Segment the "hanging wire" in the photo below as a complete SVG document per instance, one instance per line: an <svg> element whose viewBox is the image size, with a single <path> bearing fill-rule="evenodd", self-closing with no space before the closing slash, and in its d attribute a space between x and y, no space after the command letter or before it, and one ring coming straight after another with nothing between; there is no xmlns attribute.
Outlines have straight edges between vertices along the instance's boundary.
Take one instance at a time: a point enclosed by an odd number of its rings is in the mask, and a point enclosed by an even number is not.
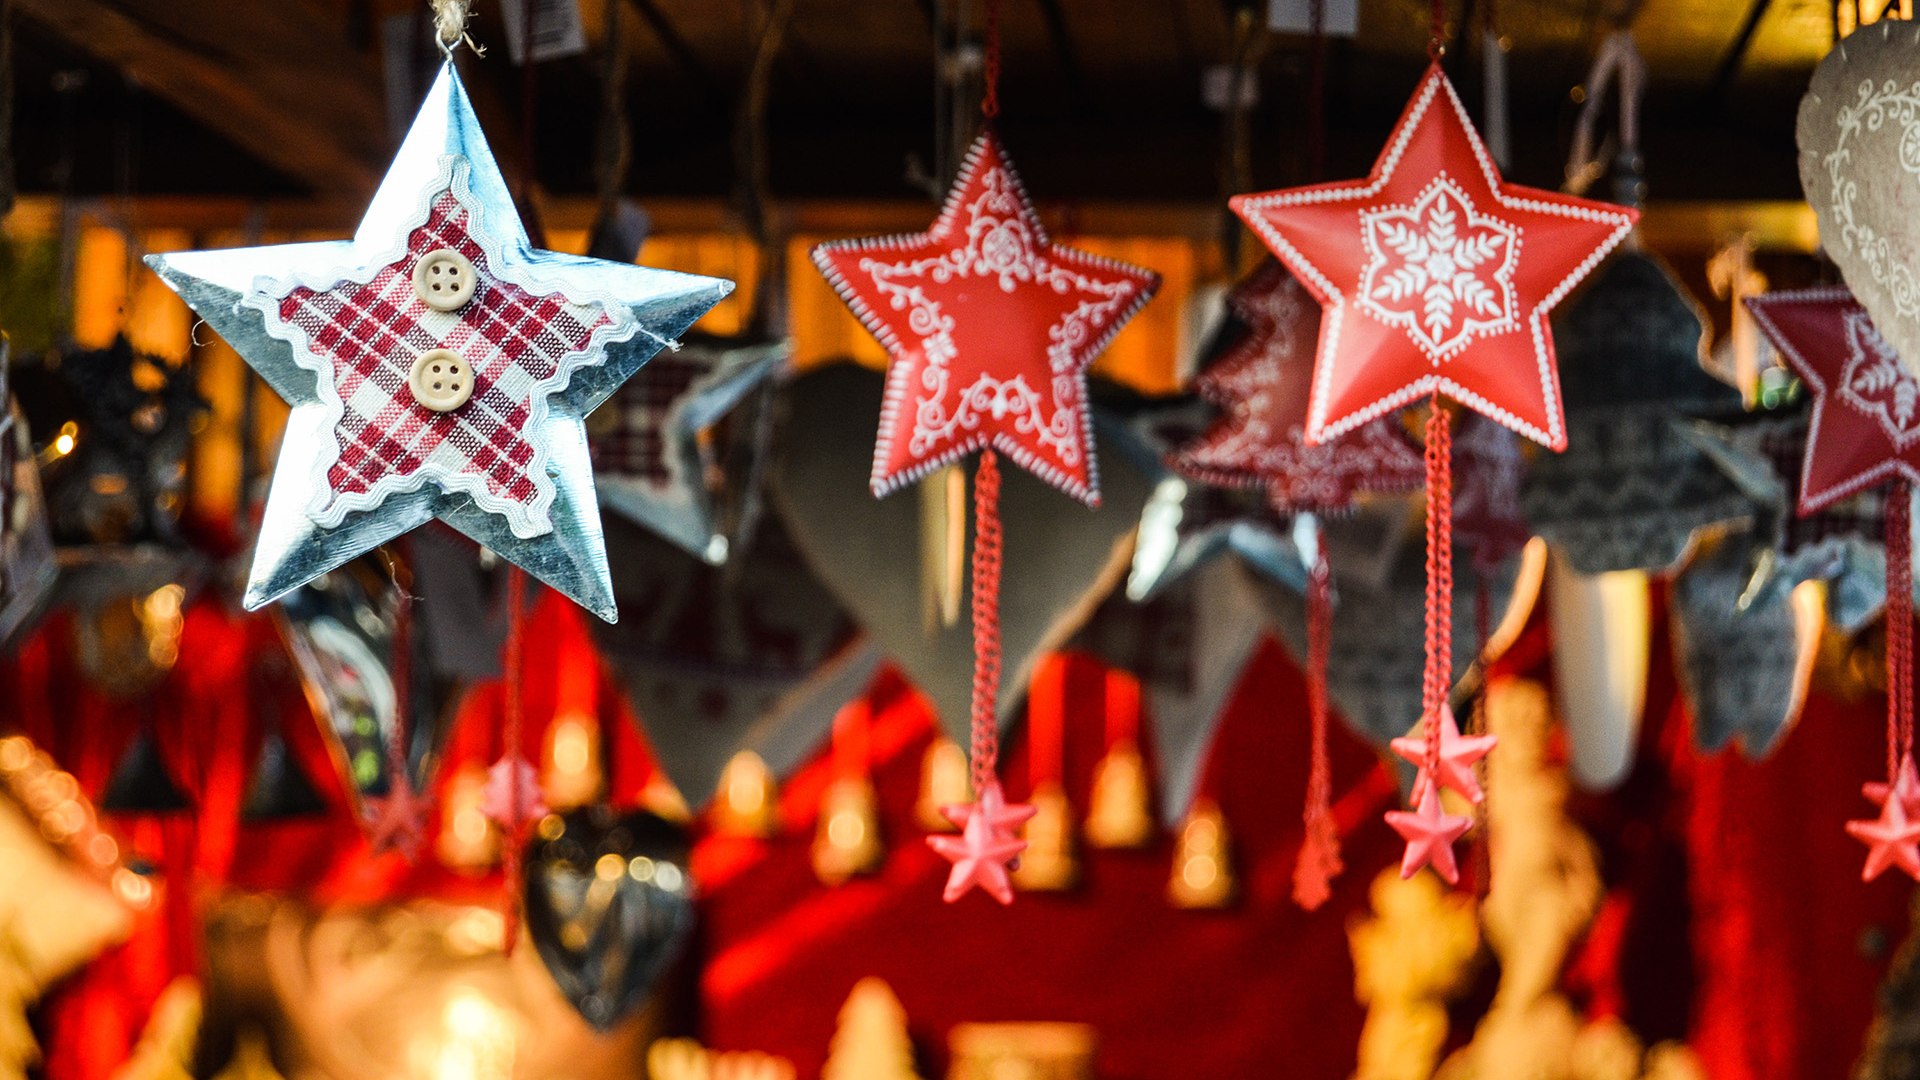
<svg viewBox="0 0 1920 1080"><path fill-rule="evenodd" d="M760 274L748 327L754 336L767 336L783 290L784 267L777 230L773 227L768 209L771 202L769 145L767 111L773 65L781 50L794 8L794 0L768 0L764 9L736 121L734 139L739 208L748 233L756 245L760 263Z"/></svg>

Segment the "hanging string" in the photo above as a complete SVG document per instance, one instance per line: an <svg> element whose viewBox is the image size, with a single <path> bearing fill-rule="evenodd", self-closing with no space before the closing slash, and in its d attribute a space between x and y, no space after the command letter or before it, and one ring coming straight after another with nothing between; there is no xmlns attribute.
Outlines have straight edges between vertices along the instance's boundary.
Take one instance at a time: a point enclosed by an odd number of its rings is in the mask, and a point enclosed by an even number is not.
<svg viewBox="0 0 1920 1080"><path fill-rule="evenodd" d="M1446 30L1447 8L1446 0L1431 0L1431 15L1430 38L1428 46L1429 59L1435 63L1439 63L1446 51Z"/></svg>
<svg viewBox="0 0 1920 1080"><path fill-rule="evenodd" d="M984 42L982 115L990 121L998 117L999 111L998 88L1001 64L1001 0L985 0L985 38Z"/></svg>
<svg viewBox="0 0 1920 1080"><path fill-rule="evenodd" d="M972 624L975 658L970 721L970 753L971 777L976 797L995 778L998 752L997 703L1001 666L999 622L999 595L1002 553L1002 538L999 511L1000 477L995 450L987 448L981 454L975 477L975 537L972 564Z"/></svg>
<svg viewBox="0 0 1920 1080"><path fill-rule="evenodd" d="M1886 552L1886 614L1888 726L1887 764L1889 785L1897 782L1901 760L1911 755L1913 740L1913 591L1910 497L1910 483L1902 478L1892 484L1886 494L1884 514L1884 536Z"/></svg>
<svg viewBox="0 0 1920 1080"><path fill-rule="evenodd" d="M472 7L472 0L430 0L435 31L442 50L450 60L453 49L464 42L476 56L484 56L486 51L473 40L466 30Z"/></svg>
<svg viewBox="0 0 1920 1080"><path fill-rule="evenodd" d="M522 849L527 797L524 787L527 770L523 768L522 685L525 627L524 596L526 585L526 572L516 564L509 566L507 577L507 630L503 659L504 692L501 760L507 770L508 796L507 819L504 823L505 923L505 952L512 955L518 939L522 872Z"/></svg>
<svg viewBox="0 0 1920 1080"><path fill-rule="evenodd" d="M1317 550L1314 565L1309 575L1307 601L1308 655L1308 698L1311 733L1311 762L1303 824L1303 840L1294 871L1293 898L1298 905L1311 912L1331 898L1330 881L1343 870L1338 829L1331 812L1332 783L1328 743L1328 709L1326 675L1331 643L1332 596L1330 567L1323 548Z"/></svg>
<svg viewBox="0 0 1920 1080"><path fill-rule="evenodd" d="M1318 183L1325 173L1325 79L1326 59L1325 0L1310 0L1309 84L1307 124L1306 134L1307 138L1308 181Z"/></svg>
<svg viewBox="0 0 1920 1080"><path fill-rule="evenodd" d="M391 674L395 692L394 714L388 744L389 793L395 793L401 784L411 790L412 780L408 750L411 734L412 675L411 670L411 628L413 599L395 562L388 556L389 571L393 574L396 594L391 642L392 650Z"/></svg>
<svg viewBox="0 0 1920 1080"><path fill-rule="evenodd" d="M1427 564L1425 663L1422 703L1426 744L1425 778L1432 783L1438 775L1443 709L1447 707L1452 677L1452 524L1451 437L1450 417L1438 391L1432 395L1426 426L1425 458L1427 498L1426 532Z"/></svg>

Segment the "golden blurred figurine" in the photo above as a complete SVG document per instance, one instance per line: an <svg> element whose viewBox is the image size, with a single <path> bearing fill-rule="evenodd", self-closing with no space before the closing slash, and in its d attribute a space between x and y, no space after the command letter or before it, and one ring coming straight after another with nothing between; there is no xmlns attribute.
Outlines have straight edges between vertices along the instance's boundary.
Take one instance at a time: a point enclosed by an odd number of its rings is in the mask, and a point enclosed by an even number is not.
<svg viewBox="0 0 1920 1080"><path fill-rule="evenodd" d="M838 1022L820 1080L918 1080L905 1009L884 979L870 976L856 983L839 1013Z"/></svg>

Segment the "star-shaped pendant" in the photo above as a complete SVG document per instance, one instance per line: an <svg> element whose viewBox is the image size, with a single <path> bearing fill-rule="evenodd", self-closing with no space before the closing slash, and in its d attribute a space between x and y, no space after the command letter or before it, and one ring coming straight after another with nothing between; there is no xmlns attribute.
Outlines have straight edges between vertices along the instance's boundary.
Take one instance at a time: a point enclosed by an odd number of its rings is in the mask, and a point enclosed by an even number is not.
<svg viewBox="0 0 1920 1080"><path fill-rule="evenodd" d="M1473 825L1470 817L1446 814L1442 808L1437 786L1426 783L1413 811L1388 811L1385 815L1386 822L1406 841L1401 870L1403 879L1410 878L1424 866L1431 866L1448 884L1457 884L1460 875L1452 846Z"/></svg>
<svg viewBox="0 0 1920 1080"><path fill-rule="evenodd" d="M397 852L410 862L417 856L427 839L428 820L433 808L433 801L420 795L403 769L390 770L388 795L366 799L365 829L370 846L375 853Z"/></svg>
<svg viewBox="0 0 1920 1080"><path fill-rule="evenodd" d="M1483 801L1484 794L1475 775L1474 766L1491 752L1497 743L1497 736L1490 734L1467 736L1461 733L1451 707L1442 704L1441 715L1437 775L1441 787L1455 792L1476 805ZM1423 770L1427 761L1428 739L1423 735L1401 737L1391 740L1390 747L1395 754ZM1424 770L1415 780L1415 796L1417 800L1426 778Z"/></svg>
<svg viewBox="0 0 1920 1080"><path fill-rule="evenodd" d="M1884 782L1869 782L1862 785L1862 796L1876 805L1884 804L1892 794L1900 803L1908 819L1920 821L1920 772L1910 756L1903 756L1896 771L1895 781L1890 785Z"/></svg>
<svg viewBox="0 0 1920 1080"><path fill-rule="evenodd" d="M1746 301L1759 327L1809 389L1812 403L1797 509L1803 515L1816 512L1844 498L1898 477L1920 483L1920 385L1876 329L1866 311L1844 286L1769 293Z"/></svg>
<svg viewBox="0 0 1920 1080"><path fill-rule="evenodd" d="M454 66L442 69L352 240L149 256L148 263L293 406L264 514L244 603L250 610L437 516L611 622L616 616L581 419L732 289L727 281L536 250L531 246Z"/></svg>
<svg viewBox="0 0 1920 1080"><path fill-rule="evenodd" d="M1004 905L1012 903L1014 895L1010 875L1010 864L1027 846L1025 841L1008 837L995 828L989 814L976 812L968 815L961 836L934 835L926 838L930 847L953 863L943 896L946 902L954 902L976 886Z"/></svg>
<svg viewBox="0 0 1920 1080"><path fill-rule="evenodd" d="M996 447L1039 477L1091 506L1099 504L1085 372L1099 352L1160 286L1158 274L1055 244L1049 239L995 132L990 127L972 144L939 218L925 234L822 244L813 249L813 260L846 303L892 356L871 477L873 492L881 496L979 448Z"/></svg>
<svg viewBox="0 0 1920 1080"><path fill-rule="evenodd" d="M1547 313L1629 232L1638 215L1630 209L1503 182L1438 64L1430 67L1368 178L1239 197L1231 205L1325 307L1306 428L1308 442L1324 442L1437 391L1542 444L1563 450L1566 434Z"/></svg>
<svg viewBox="0 0 1920 1080"><path fill-rule="evenodd" d="M510 754L499 759L489 767L481 798L480 809L485 817L511 832L522 824L545 816L550 810L541 797L538 774L534 766L519 754Z"/></svg>
<svg viewBox="0 0 1920 1080"><path fill-rule="evenodd" d="M1005 838L1017 838L1016 831L1036 815L1037 810L1032 804L1011 804L1007 802L1002 788L997 780L989 780L971 804L947 805L940 807L940 813L953 826L964 830L970 820L977 816L984 817L995 833Z"/></svg>
<svg viewBox="0 0 1920 1080"><path fill-rule="evenodd" d="M1882 802L1880 815L1877 819L1848 821L1846 825L1847 833L1868 846L1868 854L1862 873L1862 882L1873 881L1890 867L1896 866L1912 878L1920 881L1920 821L1910 819L1901 798L1888 798Z"/></svg>
<svg viewBox="0 0 1920 1080"><path fill-rule="evenodd" d="M1346 509L1360 491L1409 491L1424 483L1424 458L1390 419L1380 419L1319 445L1307 443L1305 432L1313 350L1321 320L1319 306L1281 264L1269 261L1233 290L1226 303L1248 329L1194 384L1202 398L1224 409L1227 414L1174 456L1174 466L1189 477L1224 486L1261 487L1278 513L1325 512Z"/></svg>
<svg viewBox="0 0 1920 1080"><path fill-rule="evenodd" d="M701 437L784 365L791 351L790 342L741 342L710 339L686 341L679 351L654 358L588 421L589 443L601 505L651 530L712 565L725 562L730 539L722 532L708 475L719 462Z"/></svg>

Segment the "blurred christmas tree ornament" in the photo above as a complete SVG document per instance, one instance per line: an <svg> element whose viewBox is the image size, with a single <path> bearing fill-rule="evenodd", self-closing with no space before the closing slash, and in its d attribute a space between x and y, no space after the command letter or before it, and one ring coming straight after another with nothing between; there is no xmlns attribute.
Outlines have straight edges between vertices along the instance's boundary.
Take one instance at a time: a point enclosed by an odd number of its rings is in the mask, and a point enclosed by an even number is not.
<svg viewBox="0 0 1920 1080"><path fill-rule="evenodd" d="M1882 336L1874 319L1846 288L1771 293L1747 301L1758 325L1809 390L1812 404L1797 511L1811 514L1866 488L1885 485L1883 539L1886 553L1887 731L1886 782L1879 819L1848 822L1848 832L1870 847L1862 880L1872 880L1891 865L1920 880L1920 823L1908 822L1898 782L1913 751L1913 588L1912 491L1920 475L1920 381L1896 353L1894 341ZM1805 125L1818 95L1812 92L1802 108L1802 146L1805 151ZM1869 45L1862 64L1870 64L1878 53ZM1871 99L1863 99L1861 109L1872 109Z"/></svg>
<svg viewBox="0 0 1920 1080"><path fill-rule="evenodd" d="M837 1023L820 1080L918 1080L906 1011L886 981L870 975L855 984L839 1012Z"/></svg>
<svg viewBox="0 0 1920 1080"><path fill-rule="evenodd" d="M560 828L534 845L525 882L527 927L536 951L570 1003L597 1032L611 1031L645 1002L668 968L683 954L695 926L694 885L687 868L688 842L683 830L649 813L635 812L618 817L601 807L562 815Z"/></svg>
<svg viewBox="0 0 1920 1080"><path fill-rule="evenodd" d="M679 349L653 358L588 421L588 444L601 506L649 529L711 565L726 561L732 541L722 514L722 500L741 493L711 490L719 476L736 486L750 482L751 476L725 476L714 433L744 401L784 367L791 353L791 343L689 336ZM749 414L743 418L752 427L763 427Z"/></svg>
<svg viewBox="0 0 1920 1080"><path fill-rule="evenodd" d="M1907 253L1920 248L1920 225L1911 213L1906 179L1913 152L1910 73L1920 53L1920 23L1888 19L1860 29L1832 48L1818 65L1800 105L1796 126L1801 186L1817 217L1823 251L1834 263L1885 342L1887 355L1912 374L1920 374L1920 294Z"/></svg>
<svg viewBox="0 0 1920 1080"><path fill-rule="evenodd" d="M870 777L871 704L862 698L843 706L833 721L832 760L834 775L822 797L811 859L817 877L829 884L838 884L856 875L873 872L884 860L875 795Z"/></svg>
<svg viewBox="0 0 1920 1080"><path fill-rule="evenodd" d="M891 356L869 484L876 498L977 451L971 580L974 657L969 730L969 757L976 800L985 800L996 779L1002 670L1000 637L1002 541L998 455L1003 452L1035 476L1092 507L1100 500L1086 371L1110 340L1159 289L1160 275L1056 244L1049 239L999 138L1000 0L987 0L982 111L986 124L962 161L940 215L926 234L818 245L812 252L816 266ZM955 883L980 880L960 865L1019 852L1011 834L986 840L970 824L959 837L929 837L938 851L957 862L945 898L956 899ZM1004 903L1012 894L993 890Z"/></svg>
<svg viewBox="0 0 1920 1080"><path fill-rule="evenodd" d="M937 734L923 755L919 796L916 800L915 817L922 827L930 831L951 831L955 828L940 811L942 806L963 805L972 801L965 749L951 739Z"/></svg>
<svg viewBox="0 0 1920 1080"><path fill-rule="evenodd" d="M993 1080L1014 1075L1039 1080L1093 1080L1098 1041L1096 1029L1086 1024L1033 1022L1025 1023L970 1023L955 1025L949 1033L950 1065L946 1080Z"/></svg>
<svg viewBox="0 0 1920 1080"><path fill-rule="evenodd" d="M1134 849L1148 845L1158 832L1150 808L1151 795L1145 761L1136 742L1127 739L1113 743L1096 765L1084 827L1088 846L1098 849Z"/></svg>
<svg viewBox="0 0 1920 1080"><path fill-rule="evenodd" d="M1209 795L1198 796L1178 828L1172 871L1167 890L1168 901L1175 907L1190 910L1222 909L1232 904L1237 893L1237 885L1227 824L1219 805Z"/></svg>
<svg viewBox="0 0 1920 1080"><path fill-rule="evenodd" d="M53 589L57 572L40 474L28 426L10 385L11 345L6 336L0 334L0 653L5 651L36 622Z"/></svg>
<svg viewBox="0 0 1920 1080"><path fill-rule="evenodd" d="M728 282L533 249L451 59L461 31L441 35L447 58L353 240L149 256L148 263L294 407L261 527L244 603L254 609L436 516L610 622L616 616L582 419L732 289Z"/></svg>
<svg viewBox="0 0 1920 1080"><path fill-rule="evenodd" d="M773 836L779 830L777 784L763 759L751 750L740 750L729 760L721 776L719 795L713 806L712 819L715 830L724 835L761 839Z"/></svg>
<svg viewBox="0 0 1920 1080"><path fill-rule="evenodd" d="M736 753L750 749L779 780L807 762L829 735L837 711L866 692L878 673L882 655L799 554L784 522L777 515L762 515L735 550L744 556L716 568L640 527L618 519L607 523L615 596L632 615L619 624L594 626L594 641L614 675L657 763L696 809L704 809L725 786L721 776Z"/></svg>
<svg viewBox="0 0 1920 1080"><path fill-rule="evenodd" d="M1035 812L1027 822L1023 836L1027 844L1012 872L1013 884L1022 892L1060 892L1072 890L1079 882L1079 865L1075 854L1073 810L1063 786L1056 780L1049 780L1035 786L1029 795L1028 803Z"/></svg>
<svg viewBox="0 0 1920 1080"><path fill-rule="evenodd" d="M1444 3L1435 4L1429 51L1433 60L1368 179L1236 197L1230 204L1324 308L1306 422L1305 441L1320 444L1426 398L1426 617L1420 719L1426 730L1429 778L1437 768L1441 718L1453 681L1452 400L1556 451L1566 449L1567 437L1555 357L1544 325L1549 311L1625 237L1638 217L1634 210L1509 184L1501 178L1437 59L1446 38ZM1450 839L1458 836L1429 783L1421 806L1390 817L1409 839L1405 874L1432 860L1451 864Z"/></svg>

